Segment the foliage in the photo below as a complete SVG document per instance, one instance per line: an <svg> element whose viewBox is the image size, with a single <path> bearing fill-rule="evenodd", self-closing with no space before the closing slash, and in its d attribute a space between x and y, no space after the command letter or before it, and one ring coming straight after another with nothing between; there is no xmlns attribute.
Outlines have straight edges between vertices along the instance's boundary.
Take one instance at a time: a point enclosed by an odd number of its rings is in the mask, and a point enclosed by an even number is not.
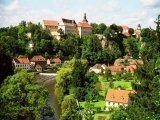
<svg viewBox="0 0 160 120"><path fill-rule="evenodd" d="M86 36L82 39L85 39L83 40L82 53L82 58L88 59L87 60L91 63L95 63L99 61L100 61L101 57L102 52L101 54L102 48L101 44L99 40L96 36L92 35L93 36Z"/></svg>
<svg viewBox="0 0 160 120"><path fill-rule="evenodd" d="M95 96L92 99L92 100L95 99L96 95L95 91L96 90L92 91L95 86L94 85L98 80L97 75L96 77L95 73L91 73L87 72L87 61L85 60L75 59L70 60L72 61L65 61L64 63L57 73L56 80L57 80L56 87L57 91L59 91L58 95L59 103L61 104L65 95L74 94L75 96L79 101L84 100L86 95L90 95Z"/></svg>
<svg viewBox="0 0 160 120"><path fill-rule="evenodd" d="M110 117L110 120L128 120L128 115L123 109L119 108L120 109L115 110Z"/></svg>
<svg viewBox="0 0 160 120"><path fill-rule="evenodd" d="M108 82L109 78L113 77L112 76L111 71L107 69L108 70L105 70L104 76L107 80Z"/></svg>
<svg viewBox="0 0 160 120"><path fill-rule="evenodd" d="M134 57L132 58L137 58L139 54L138 44L136 39L132 37L130 38L125 39L123 43L124 43L126 55L127 53L128 55Z"/></svg>
<svg viewBox="0 0 160 120"><path fill-rule="evenodd" d="M33 74L29 73L28 73L25 71L20 71L14 75L7 78L4 83L0 89L0 105L1 103L0 112L0 119L5 119L3 120L10 119L20 120L23 119L41 119L42 115L41 114L41 110L47 105L46 102L46 98L48 94L47 90L43 87L35 84L33 82L34 79Z"/></svg>
<svg viewBox="0 0 160 120"><path fill-rule="evenodd" d="M91 102L86 102L85 105L85 107L82 114L84 119L87 120L93 120L94 116L94 104L90 103Z"/></svg>
<svg viewBox="0 0 160 120"><path fill-rule="evenodd" d="M120 56L123 56L124 54L124 50L123 41L124 35L122 33L122 28L116 25L117 24L113 24L109 26L104 32L105 33L103 33L107 40L108 42L109 40L109 45L108 47L114 51L112 54L115 52L118 53L115 55L115 59L116 58Z"/></svg>
<svg viewBox="0 0 160 120"><path fill-rule="evenodd" d="M67 95L69 96L65 96L63 101L62 104L61 108L62 110L62 114L60 118L60 120L73 120L71 119L76 120L74 119L78 120L81 120L81 117L78 110L77 100L75 99L74 95Z"/></svg>
<svg viewBox="0 0 160 120"><path fill-rule="evenodd" d="M107 27L104 23L100 23L99 25L96 23L91 23L92 29L93 27L92 33L95 34L103 34L103 33Z"/></svg>
<svg viewBox="0 0 160 120"><path fill-rule="evenodd" d="M159 101L160 93L159 95L160 88L160 84L159 61L159 38L154 36L156 36L156 35L155 31L152 31L148 29L144 29L144 30L142 34L142 39L143 41L151 46L150 48L145 51L149 51L144 55L143 54L143 58L145 62L144 66L140 67L137 72L136 77L137 75L137 83L135 84L133 84L134 90L135 88L136 93L130 96L130 100L131 100L128 107L126 111L131 119L134 119L139 120L144 119L148 120L152 119L157 120L155 119L160 119L160 113L159 115L160 107L160 99ZM148 41L146 40L152 40L152 42ZM135 115L131 114L134 113ZM151 52L152 50L152 54Z"/></svg>

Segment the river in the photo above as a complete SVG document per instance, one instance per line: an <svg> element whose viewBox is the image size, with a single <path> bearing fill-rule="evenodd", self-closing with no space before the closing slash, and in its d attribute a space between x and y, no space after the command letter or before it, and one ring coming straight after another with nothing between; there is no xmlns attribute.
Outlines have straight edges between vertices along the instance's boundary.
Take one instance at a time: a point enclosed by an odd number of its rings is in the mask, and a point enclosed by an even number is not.
<svg viewBox="0 0 160 120"><path fill-rule="evenodd" d="M44 75L40 75L40 74L36 76L37 82L38 83L43 85L47 88L49 93L48 102L51 107L54 111L55 116L57 120L59 120L59 118L61 111L60 106L59 106L57 98L54 91L56 90L54 89L55 87L56 82L55 77L55 75L46 75L48 74Z"/></svg>

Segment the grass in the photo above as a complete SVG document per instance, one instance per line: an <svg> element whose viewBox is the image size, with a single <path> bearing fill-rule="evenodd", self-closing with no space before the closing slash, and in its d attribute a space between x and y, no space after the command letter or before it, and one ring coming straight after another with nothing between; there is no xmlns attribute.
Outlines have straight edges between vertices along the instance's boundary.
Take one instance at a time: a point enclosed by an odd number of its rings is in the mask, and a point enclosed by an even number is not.
<svg viewBox="0 0 160 120"><path fill-rule="evenodd" d="M101 108L101 111L103 111L105 106L105 101L101 101L103 100L96 102L90 102L95 105L93 106L96 108ZM85 103L87 102L83 101L85 102L80 102L80 105L83 109L85 107Z"/></svg>
<svg viewBox="0 0 160 120"><path fill-rule="evenodd" d="M112 113L110 112L104 112L100 113L96 113L94 116L94 120L108 120L110 117Z"/></svg>
<svg viewBox="0 0 160 120"><path fill-rule="evenodd" d="M123 89L124 88L128 90L132 90L132 88L131 81L127 81L124 80L120 81L116 81L112 82L114 83L114 88L118 88L120 85Z"/></svg>
<svg viewBox="0 0 160 120"><path fill-rule="evenodd" d="M128 90L132 90L132 87L131 82L133 81L129 81L122 80L118 81L113 81L114 87L114 89L118 89L116 88L120 87ZM111 88L109 86L109 82L107 82L105 78L103 76L99 76L99 84L98 82L100 89L100 95L104 95L102 91L105 91L106 93L107 89Z"/></svg>
<svg viewBox="0 0 160 120"><path fill-rule="evenodd" d="M100 97L98 102L92 102L91 101L92 105L93 103L95 108L99 108L101 110L97 112L96 112L94 116L94 120L108 120L110 117L112 113L110 112L106 112L104 108L105 108L105 99L106 93L108 89L112 89L109 86L110 83L102 76L99 76L99 79L97 85L96 83L96 87L98 91L98 92L101 97ZM126 81L122 79L123 80L116 81L118 80L114 80L113 82L114 86L113 89L117 89L119 87L129 90L132 90L131 81ZM85 102L80 102L80 106L83 108L85 107L85 103L87 102L83 101Z"/></svg>
<svg viewBox="0 0 160 120"><path fill-rule="evenodd" d="M95 108L101 108L101 111L98 112L94 114L94 120L107 120L110 118L111 112L104 112L105 102L106 101L99 101L97 102L91 102L93 103ZM87 102L80 102L80 105L83 109L85 107L85 103ZM104 118L105 118L106 119L104 119Z"/></svg>

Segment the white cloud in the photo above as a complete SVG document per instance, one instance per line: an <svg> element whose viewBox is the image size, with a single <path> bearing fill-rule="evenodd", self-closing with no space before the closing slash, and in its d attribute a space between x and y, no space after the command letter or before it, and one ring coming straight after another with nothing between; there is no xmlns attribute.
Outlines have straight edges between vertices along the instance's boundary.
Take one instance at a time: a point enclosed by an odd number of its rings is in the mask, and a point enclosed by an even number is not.
<svg viewBox="0 0 160 120"><path fill-rule="evenodd" d="M160 7L160 0L141 0L144 5L152 7Z"/></svg>
<svg viewBox="0 0 160 120"><path fill-rule="evenodd" d="M17 0L13 0L13 2L9 4L9 5L4 7L4 10L7 12L14 12L19 9L19 1Z"/></svg>
<svg viewBox="0 0 160 120"><path fill-rule="evenodd" d="M160 0L140 0L144 3L143 4L140 2L142 7L134 8L134 10L127 11L123 5L120 0L98 0L100 1L93 0L91 4L87 4L86 0L78 0L76 3L75 0L53 0L52 4L53 8L50 6L46 4L44 6L40 7L38 7L33 5L31 8L30 4L26 4L24 3L27 1L27 3L32 3L32 1L33 0L24 0L25 2L21 2L20 0L12 0L12 1L9 5L5 6L2 4L0 4L0 12L1 10L0 17L0 27L18 24L21 20L31 21L35 23L41 22L44 19L52 19L59 20L63 17L65 18L74 19L78 22L83 20L83 15L86 11L87 15L87 19L91 22L95 22L100 23L102 22L108 25L113 24L111 23L121 24L125 24L135 28L138 24L142 24L142 28L143 27L153 26L153 21L157 16L159 13L160 9L157 5L158 4ZM41 1L36 0L40 3ZM37 2L33 2L35 4Z"/></svg>

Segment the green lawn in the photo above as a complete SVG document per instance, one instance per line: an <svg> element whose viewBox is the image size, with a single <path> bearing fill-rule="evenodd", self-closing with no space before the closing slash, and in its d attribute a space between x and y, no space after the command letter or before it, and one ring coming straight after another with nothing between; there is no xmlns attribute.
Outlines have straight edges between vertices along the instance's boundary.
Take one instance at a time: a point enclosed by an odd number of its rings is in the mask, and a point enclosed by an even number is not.
<svg viewBox="0 0 160 120"><path fill-rule="evenodd" d="M105 101L99 101L97 102L90 102L95 105L93 106L96 108L101 108L101 111L103 111L105 106ZM85 107L85 103L87 102L80 102L80 105L83 109Z"/></svg>
<svg viewBox="0 0 160 120"><path fill-rule="evenodd" d="M112 113L110 112L104 112L100 113L96 113L94 116L94 120L104 120L105 117L105 120L108 120L110 117Z"/></svg>
<svg viewBox="0 0 160 120"><path fill-rule="evenodd" d="M132 90L132 88L131 81L127 81L124 80L120 81L114 81L114 88L118 88L120 85L123 89L124 88L128 90Z"/></svg>
<svg viewBox="0 0 160 120"><path fill-rule="evenodd" d="M96 83L96 88L100 91L98 92L101 97L100 97L98 102L92 102L92 105L93 103L96 111L98 107L98 109L99 109L97 113L95 113L94 118L94 120L104 120L105 117L105 120L108 120L111 114L110 112L106 112L104 108L105 108L105 99L106 93L108 89L111 89L109 86L110 83L102 76L99 76L99 79L97 85ZM128 90L132 90L131 82L133 81L126 81L122 79L123 80L117 81L113 81L114 87L112 89L118 89L118 87L120 87ZM85 102L80 102L80 106L83 108L85 107L85 103L87 102L83 101Z"/></svg>
<svg viewBox="0 0 160 120"><path fill-rule="evenodd" d="M122 88L129 90L132 90L132 87L131 82L133 81L129 81L121 80L119 81L113 81L114 87L113 89L117 89L120 85ZM106 80L103 76L99 76L99 84L98 82L100 89L100 94L104 95L102 91L105 91L110 88L109 86L109 82L107 81Z"/></svg>
<svg viewBox="0 0 160 120"><path fill-rule="evenodd" d="M99 116L103 118L106 117L104 118L108 118L106 120L109 118L110 114L111 113L105 112L104 111L105 105L105 101L100 101L96 102L91 102L93 103L95 108L100 108L100 111L97 113L95 113L94 118L94 120L98 120ZM80 105L83 109L85 107L85 103L87 102L80 102Z"/></svg>

